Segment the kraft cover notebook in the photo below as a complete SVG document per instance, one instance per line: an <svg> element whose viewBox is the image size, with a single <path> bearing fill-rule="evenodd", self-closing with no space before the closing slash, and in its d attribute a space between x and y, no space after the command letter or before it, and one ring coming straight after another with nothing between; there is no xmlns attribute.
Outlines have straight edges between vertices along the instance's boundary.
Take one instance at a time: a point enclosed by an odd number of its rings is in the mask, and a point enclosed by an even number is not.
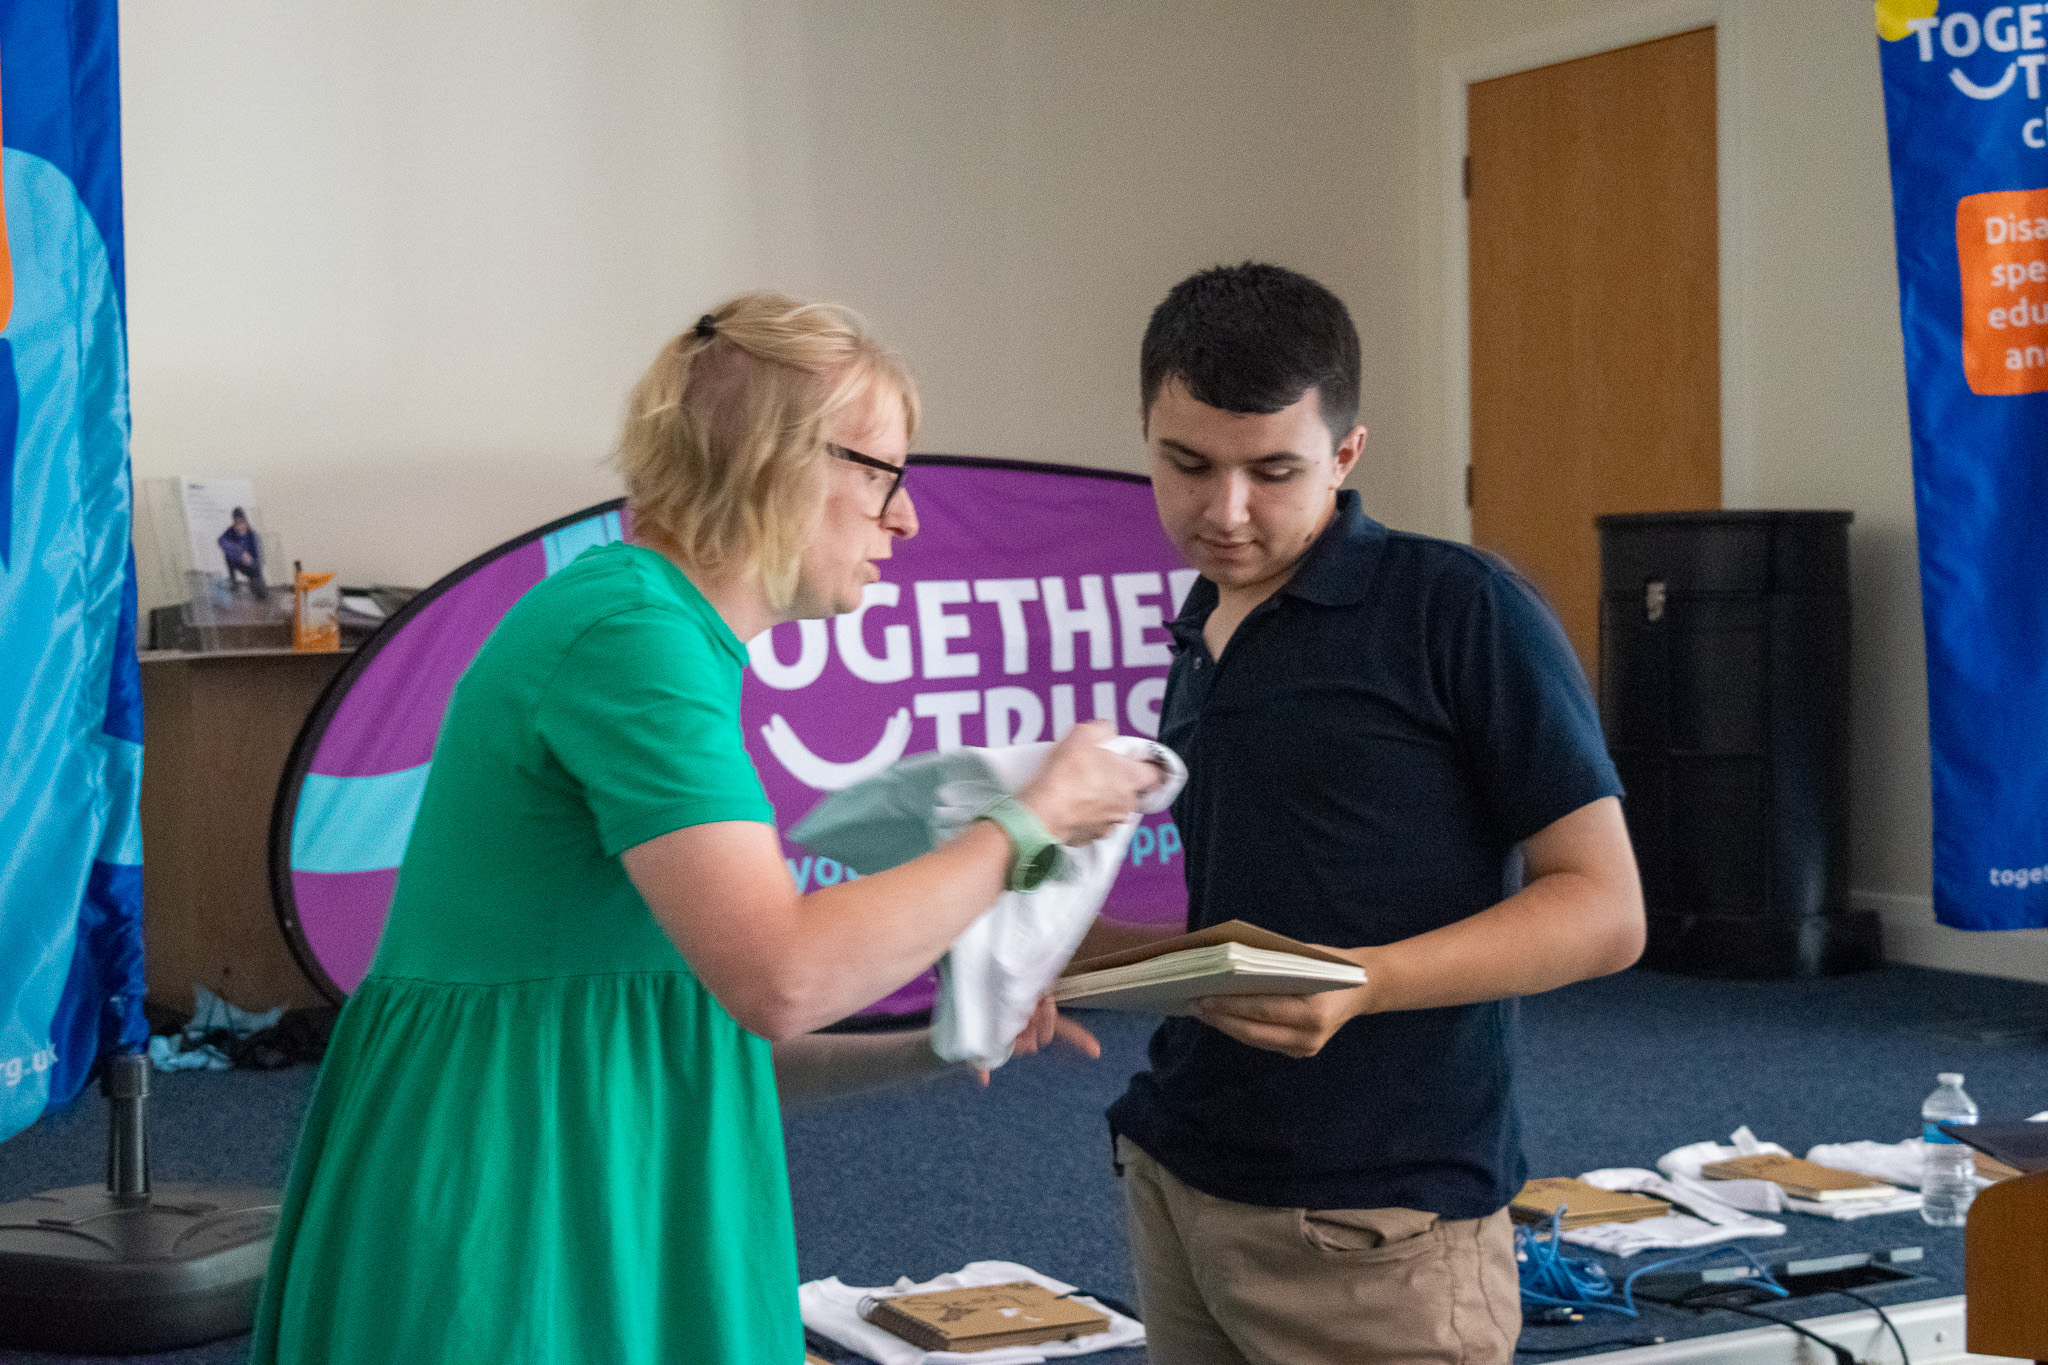
<svg viewBox="0 0 2048 1365"><path fill-rule="evenodd" d="M1703 1177L1717 1180L1758 1179L1778 1184L1790 1197L1812 1201L1826 1201L1875 1198L1895 1193L1896 1187L1870 1177L1821 1165L1804 1159L1770 1153L1759 1153L1707 1164L1700 1169Z"/></svg>
<svg viewBox="0 0 2048 1365"><path fill-rule="evenodd" d="M1016 1281L993 1285L974 1286L872 1299L865 1307L866 1320L926 1351L971 1352L1068 1340L1107 1331L1111 1323L1104 1314L1031 1281Z"/></svg>
<svg viewBox="0 0 2048 1365"><path fill-rule="evenodd" d="M1546 1223L1561 1205L1565 1211L1560 1221L1560 1230L1570 1230L1591 1224L1610 1222L1630 1222L1671 1212L1667 1202L1635 1191L1610 1191L1574 1178L1554 1177L1529 1180L1510 1204L1510 1216L1516 1222L1531 1224Z"/></svg>
<svg viewBox="0 0 2048 1365"><path fill-rule="evenodd" d="M1083 1007L1187 1014L1191 1000L1205 995L1252 994L1303 995L1361 985L1366 979L1362 968L1346 958L1241 921L1233 920L1197 932L1071 964L1053 984L1052 993L1057 1002Z"/></svg>

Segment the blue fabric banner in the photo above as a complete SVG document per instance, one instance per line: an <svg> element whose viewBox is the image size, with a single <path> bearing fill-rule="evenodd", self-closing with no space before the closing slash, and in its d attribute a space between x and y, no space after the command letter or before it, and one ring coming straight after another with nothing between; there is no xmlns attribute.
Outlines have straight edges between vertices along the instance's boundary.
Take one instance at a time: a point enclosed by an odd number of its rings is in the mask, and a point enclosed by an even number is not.
<svg viewBox="0 0 2048 1365"><path fill-rule="evenodd" d="M1941 923L1964 929L1997 930L2048 926L2048 485L2048 91L2048 7L1977 0L1876 0L1888 127L1913 454L1929 689L1934 809L1934 905Z"/></svg>
<svg viewBox="0 0 2048 1365"><path fill-rule="evenodd" d="M142 753L140 689L136 658L124 316L116 11L111 0L0 0L0 207L6 225L0 275L0 680L0 1033L0 1139L78 1093L103 1053L144 1046L139 799Z"/></svg>

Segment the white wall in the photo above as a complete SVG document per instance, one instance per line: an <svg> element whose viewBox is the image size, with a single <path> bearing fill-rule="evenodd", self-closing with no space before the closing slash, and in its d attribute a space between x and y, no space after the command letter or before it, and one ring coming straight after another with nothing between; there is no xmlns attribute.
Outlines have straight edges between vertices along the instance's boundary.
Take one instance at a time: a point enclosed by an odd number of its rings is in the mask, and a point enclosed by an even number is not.
<svg viewBox="0 0 2048 1365"><path fill-rule="evenodd" d="M1260 256L1316 274L1352 305L1365 345L1364 417L1375 433L1360 480L1372 511L1391 523L1451 535L1464 524L1447 462L1442 87L1444 66L1487 47L1552 45L1574 30L1700 10L1700 0L1270 0L1266 3L866 0L622 0L605 6L133 0L121 13L136 474L251 473L287 554L354 579L423 584L504 538L617 491L604 465L625 391L659 341L727 293L761 285L853 303L912 357L928 402L920 449L1136 467L1135 352L1147 314L1173 280L1210 264ZM1853 882L1860 903L1884 909L1896 956L2048 980L2048 934L1960 935L1931 923L1924 674L1882 110L1868 9L1818 0L1729 0L1722 6L1732 181L1727 438L1740 454L1732 505L1849 507L1856 512Z"/></svg>
<svg viewBox="0 0 2048 1365"><path fill-rule="evenodd" d="M601 467L626 384L680 317L754 276L753 250L732 209L745 193L725 51L727 16L715 4L648 4L628 20L613 7L524 7L516 25L498 5L208 3L126 4L121 12L134 465L138 478L183 472L248 472L286 554L351 578L422 585L503 538L617 491Z"/></svg>
<svg viewBox="0 0 2048 1365"><path fill-rule="evenodd" d="M1386 415L1391 450L1405 387L1403 338L1384 316L1402 305L1413 230L1406 179L1408 42L1400 6L1335 2L1252 5L1018 3L959 6L909 2L805 5L762 50L793 60L804 75L801 107L756 111L755 126L772 130L783 175L756 210L762 227L782 226L777 268L796 290L852 298L910 348L932 401L922 448L1141 468L1136 389L1138 343L1150 311L1173 283L1197 268L1255 256L1318 275L1345 297L1367 325L1366 409Z"/></svg>
<svg viewBox="0 0 2048 1365"><path fill-rule="evenodd" d="M1445 279L1448 206L1437 192L1445 154L1443 107L1446 70L1523 51L1533 65L1699 26L1701 12L1718 25L1724 111L1721 149L1732 220L1724 219L1724 440L1731 456L1729 506L1853 509L1852 900L1884 914L1889 955L1898 960L2048 981L2048 931L1971 935L1936 926L1931 911L1931 816L1924 655L1884 119L1876 42L1867 6L1804 0L1430 0L1415 5L1418 267L1414 280L1419 362L1412 378L1409 447L1423 460L1447 448ZM1441 461L1410 477L1419 497L1435 496L1420 525L1455 535L1463 520Z"/></svg>
<svg viewBox="0 0 2048 1365"><path fill-rule="evenodd" d="M249 472L286 554L354 579L423 584L504 538L617 491L603 464L625 392L660 340L728 293L761 285L854 304L911 357L927 398L920 449L1137 467L1136 349L1148 312L1172 281L1207 265L1259 255L1317 274L1345 296L1367 326L1367 412L1385 415L1378 450L1397 451L1405 397L1404 337L1378 320L1405 300L1412 236L1406 11L1398 4L948 4L641 0L611 5L156 3L122 10L136 474Z"/></svg>

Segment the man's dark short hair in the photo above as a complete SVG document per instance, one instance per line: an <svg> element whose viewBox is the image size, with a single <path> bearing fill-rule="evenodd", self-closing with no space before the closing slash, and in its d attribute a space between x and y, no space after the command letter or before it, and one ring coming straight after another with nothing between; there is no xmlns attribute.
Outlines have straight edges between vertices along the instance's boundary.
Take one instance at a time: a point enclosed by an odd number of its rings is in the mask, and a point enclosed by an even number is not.
<svg viewBox="0 0 2048 1365"><path fill-rule="evenodd" d="M1357 332L1343 303L1324 286L1298 273L1274 265L1250 262L1205 270L1178 283L1152 314L1141 348L1141 411L1148 414L1166 380L1177 380L1197 402L1232 413L1275 413L1297 402L1310 387L1317 388L1322 418L1339 441L1356 423L1360 377L1360 352Z"/></svg>

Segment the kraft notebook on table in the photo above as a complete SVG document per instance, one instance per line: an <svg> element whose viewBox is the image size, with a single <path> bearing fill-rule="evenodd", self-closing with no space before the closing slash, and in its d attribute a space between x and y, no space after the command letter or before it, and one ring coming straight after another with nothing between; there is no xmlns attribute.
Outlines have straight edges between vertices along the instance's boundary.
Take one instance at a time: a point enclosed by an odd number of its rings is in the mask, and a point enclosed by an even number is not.
<svg viewBox="0 0 2048 1365"><path fill-rule="evenodd" d="M1105 1314L1029 1280L872 1299L864 1308L866 1320L927 1351L972 1352L1069 1340L1108 1331L1110 1324Z"/></svg>
<svg viewBox="0 0 2048 1365"><path fill-rule="evenodd" d="M1895 1193L1896 1187L1870 1177L1822 1165L1803 1159L1771 1153L1760 1153L1707 1164L1701 1167L1701 1175L1709 1180L1763 1180L1778 1184L1791 1198L1816 1201L1867 1199Z"/></svg>
<svg viewBox="0 0 2048 1365"><path fill-rule="evenodd" d="M1071 964L1052 985L1052 995L1057 1002L1081 1007L1186 1014L1193 999L1208 995L1255 994L1302 995L1362 985L1366 979L1363 968L1335 954L1234 919L1197 932Z"/></svg>
<svg viewBox="0 0 2048 1365"><path fill-rule="evenodd" d="M1597 1223L1636 1221L1671 1213L1671 1206L1663 1200L1632 1191L1610 1191L1574 1178L1555 1177L1530 1179L1509 1206L1510 1217L1519 1224L1546 1224L1561 1207L1560 1230L1567 1231Z"/></svg>

